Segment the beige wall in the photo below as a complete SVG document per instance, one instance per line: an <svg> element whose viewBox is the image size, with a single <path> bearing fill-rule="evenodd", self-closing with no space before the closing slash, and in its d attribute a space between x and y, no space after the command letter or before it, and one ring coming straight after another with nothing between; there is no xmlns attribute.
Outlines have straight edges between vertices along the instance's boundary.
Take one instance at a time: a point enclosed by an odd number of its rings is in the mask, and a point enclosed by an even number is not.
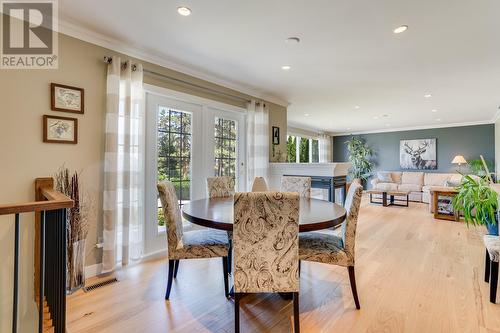
<svg viewBox="0 0 500 333"><path fill-rule="evenodd" d="M61 35L59 41L59 70L0 70L0 157L0 203L34 200L33 186L34 178L52 175L60 166L64 165L72 170L81 170L84 188L95 200L95 209L90 216L91 226L88 238L87 265L92 265L101 261L101 252L93 247L102 231L101 211L102 199L102 168L104 137L106 66L103 62L103 57L118 54L107 49L66 36ZM12 281L11 277L12 257L13 217L1 217L0 222L0 260L2 264L2 272L0 278L2 312L0 318L8 318L11 314L10 310ZM46 114L79 118L79 141L77 145L49 144L42 142L42 116ZM49 86L53 82L85 88L85 115L80 115L51 111ZM24 287L31 291L32 241L32 233L23 231L23 258L22 266ZM145 68L158 72L167 74L205 86L228 92L247 98L251 97L153 64L142 62ZM146 77L144 82L239 106L245 106L240 103L203 92ZM286 129L286 108L269 102L270 112L270 126L279 126L281 130L281 148L284 152ZM32 226L32 214L22 216L24 231L30 231ZM0 331L7 330L11 320L1 320ZM32 294L23 294L27 302Z"/></svg>

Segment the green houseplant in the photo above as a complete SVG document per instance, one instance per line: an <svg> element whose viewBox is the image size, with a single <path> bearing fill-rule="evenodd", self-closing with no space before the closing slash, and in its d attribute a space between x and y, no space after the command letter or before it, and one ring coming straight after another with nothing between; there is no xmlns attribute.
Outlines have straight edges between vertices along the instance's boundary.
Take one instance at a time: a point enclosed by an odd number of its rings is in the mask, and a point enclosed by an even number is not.
<svg viewBox="0 0 500 333"><path fill-rule="evenodd" d="M368 160L373 154L373 150L369 147L366 144L362 139L354 137L353 136L350 140L346 141L346 144L349 155L348 158L352 165L349 171L349 176L352 180L356 179L360 179L362 181L366 181L371 174L373 167L373 163Z"/></svg>
<svg viewBox="0 0 500 333"><path fill-rule="evenodd" d="M483 166L482 160L480 159L473 159L475 160L470 160L468 163L470 169L473 174L481 177L485 177L486 176L486 172ZM494 170L494 162L490 160L485 160L485 162L489 170Z"/></svg>
<svg viewBox="0 0 500 333"><path fill-rule="evenodd" d="M455 211L461 211L464 216L465 223L475 225L485 225L489 234L494 234L498 235L498 223L496 215L498 207L498 195L490 186L489 182L481 177L474 178L469 175L464 175L461 184L457 187L458 193L453 199L453 207Z"/></svg>

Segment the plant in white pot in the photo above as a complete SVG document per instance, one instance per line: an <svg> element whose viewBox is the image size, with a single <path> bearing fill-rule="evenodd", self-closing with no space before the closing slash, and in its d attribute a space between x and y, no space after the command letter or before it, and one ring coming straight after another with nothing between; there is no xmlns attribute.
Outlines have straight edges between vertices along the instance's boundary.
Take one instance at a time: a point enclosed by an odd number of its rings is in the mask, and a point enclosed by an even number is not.
<svg viewBox="0 0 500 333"><path fill-rule="evenodd" d="M458 192L452 202L454 210L462 212L464 216L464 220L467 225L485 225L490 235L499 235L497 209L498 211L498 195L491 187L489 181L479 177L472 177L469 175L464 175L461 183L457 188Z"/></svg>
<svg viewBox="0 0 500 333"><path fill-rule="evenodd" d="M373 150L369 147L366 144L362 139L353 136L350 140L346 141L346 144L348 152L348 157L351 167L348 174L350 178L353 182L359 181L361 183L366 182L368 178L371 174L373 169L373 163L369 159L373 154Z"/></svg>

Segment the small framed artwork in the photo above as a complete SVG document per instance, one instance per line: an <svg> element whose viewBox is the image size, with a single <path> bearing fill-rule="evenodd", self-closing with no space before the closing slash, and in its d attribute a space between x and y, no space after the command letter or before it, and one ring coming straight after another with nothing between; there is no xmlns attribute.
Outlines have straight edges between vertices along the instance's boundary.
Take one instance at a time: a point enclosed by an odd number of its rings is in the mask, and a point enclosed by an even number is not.
<svg viewBox="0 0 500 333"><path fill-rule="evenodd" d="M272 144L275 145L279 145L280 141L280 131L279 127L272 126Z"/></svg>
<svg viewBox="0 0 500 333"><path fill-rule="evenodd" d="M51 109L54 111L59 111L66 112L84 114L84 89L80 88L74 87L53 83L51 83Z"/></svg>
<svg viewBox="0 0 500 333"><path fill-rule="evenodd" d="M48 115L43 115L43 142L52 143L61 143L76 144L78 137L78 119L74 118L61 117Z"/></svg>

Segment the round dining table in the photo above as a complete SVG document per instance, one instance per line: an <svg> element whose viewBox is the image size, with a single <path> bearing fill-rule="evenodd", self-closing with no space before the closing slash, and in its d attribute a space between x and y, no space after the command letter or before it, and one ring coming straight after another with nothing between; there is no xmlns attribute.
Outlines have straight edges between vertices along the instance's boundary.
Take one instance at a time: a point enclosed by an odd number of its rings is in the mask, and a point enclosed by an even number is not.
<svg viewBox="0 0 500 333"><path fill-rule="evenodd" d="M190 222L201 226L228 231L233 231L233 205L234 207L233 197L226 197L224 198L209 198L190 201L188 204L183 205L182 210L183 217ZM299 209L299 232L307 232L325 229L337 226L344 221L346 214L346 210L340 205L328 201L311 198L301 198Z"/></svg>

